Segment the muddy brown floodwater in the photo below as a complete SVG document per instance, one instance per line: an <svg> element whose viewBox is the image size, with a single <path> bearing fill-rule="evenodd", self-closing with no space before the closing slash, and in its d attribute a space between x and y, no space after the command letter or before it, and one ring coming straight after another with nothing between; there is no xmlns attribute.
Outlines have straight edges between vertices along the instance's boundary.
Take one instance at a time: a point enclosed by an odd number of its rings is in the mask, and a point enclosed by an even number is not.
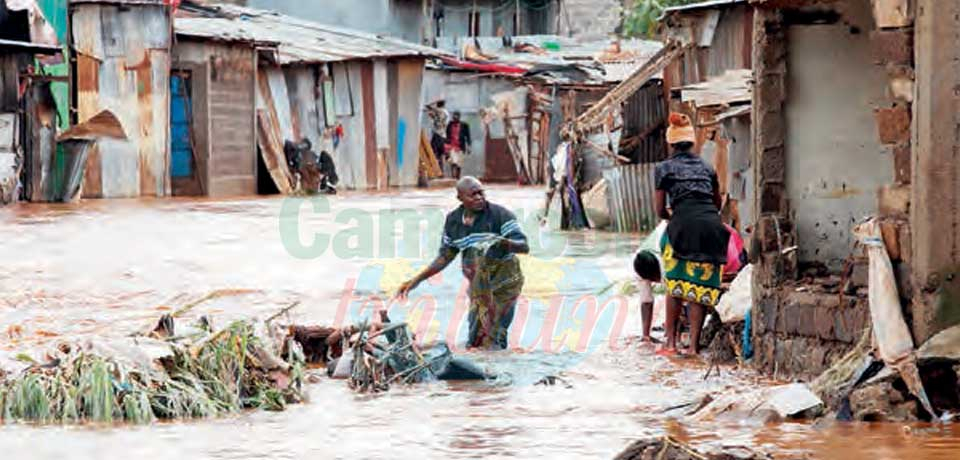
<svg viewBox="0 0 960 460"><path fill-rule="evenodd" d="M309 386L311 401L281 413L251 412L225 418L134 427L39 427L12 424L0 427L1 458L58 459L106 459L461 458L611 458L636 437L667 433L699 443L725 443L763 447L782 458L955 459L960 453L960 431L951 426L761 424L738 420L695 422L666 419L660 412L708 393L733 392L763 383L748 371L724 370L722 377L704 381L705 365L691 361L673 362L653 355L651 350L620 340L589 353L536 351L474 354L474 358L518 382L508 386L437 383L370 396L356 395L342 382L323 379ZM18 205L0 211L0 366L21 351L37 351L58 341L125 335L152 322L161 314L216 290L220 295L198 306L189 316L210 315L218 325L237 318L266 315L297 299L303 303L292 315L292 322L329 324L337 314L345 288L373 265L387 266L378 236L373 238L376 249L352 256L337 246L318 257L290 254L281 237L282 197L226 201L179 200L91 201L76 205ZM411 191L392 194L339 196L330 200L330 213L303 206L297 220L299 240L306 243L319 230L332 235L386 209L449 210L456 204L449 191ZM635 237L604 234L564 235L541 231L540 238L569 237L563 256L589 265L595 271L552 284L561 296L575 296L598 288L597 271L611 281L628 277ZM514 209L535 210L541 197L541 190L493 187L489 197ZM528 289L552 289L538 277L550 270L528 269ZM545 375L561 375L569 385L539 386L527 384ZM636 331L635 300L631 302L623 338ZM437 287L437 296L456 296L456 288ZM379 283L381 292L398 282L393 278ZM460 276L454 265L443 276ZM421 240L440 238L424 230Z"/></svg>

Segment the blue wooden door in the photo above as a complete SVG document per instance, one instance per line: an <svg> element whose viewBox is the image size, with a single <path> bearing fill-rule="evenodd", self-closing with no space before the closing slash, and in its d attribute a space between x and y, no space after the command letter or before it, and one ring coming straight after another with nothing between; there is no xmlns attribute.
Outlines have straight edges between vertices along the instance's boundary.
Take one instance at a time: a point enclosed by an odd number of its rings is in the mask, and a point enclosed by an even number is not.
<svg viewBox="0 0 960 460"><path fill-rule="evenodd" d="M182 75L171 75L171 101L170 114L171 136L171 176L177 178L190 177L194 171L192 146L190 134L190 98L188 92L189 78Z"/></svg>

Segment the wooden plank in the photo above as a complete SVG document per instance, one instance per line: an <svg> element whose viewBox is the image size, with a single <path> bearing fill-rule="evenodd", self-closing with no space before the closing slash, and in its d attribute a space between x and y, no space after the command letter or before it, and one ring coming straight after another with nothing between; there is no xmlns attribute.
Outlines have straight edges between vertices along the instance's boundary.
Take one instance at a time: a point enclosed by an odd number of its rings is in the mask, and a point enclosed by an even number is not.
<svg viewBox="0 0 960 460"><path fill-rule="evenodd" d="M651 78L657 74L662 72L665 67L683 53L687 48L683 47L676 43L670 43L659 51L648 63L605 95L600 101L576 119L574 125L577 132L585 133L601 126L605 119L606 112L611 108L618 107L631 95L638 90Z"/></svg>
<svg viewBox="0 0 960 460"><path fill-rule="evenodd" d="M364 153L366 176L368 180L368 186L375 186L376 189L380 189L388 185L379 179L382 175L379 167L377 143L377 134L374 85L374 70L372 62L362 62L361 67L361 92L363 123L365 134L363 139L364 143ZM374 181L375 176L378 179Z"/></svg>
<svg viewBox="0 0 960 460"><path fill-rule="evenodd" d="M257 110L257 136L262 158L278 190L284 194L291 194L293 190L291 175L288 168L283 150L283 139L276 115L276 111L271 93L270 86L266 72L261 70L259 74L258 82L260 86L258 94L259 101L257 106L263 108Z"/></svg>

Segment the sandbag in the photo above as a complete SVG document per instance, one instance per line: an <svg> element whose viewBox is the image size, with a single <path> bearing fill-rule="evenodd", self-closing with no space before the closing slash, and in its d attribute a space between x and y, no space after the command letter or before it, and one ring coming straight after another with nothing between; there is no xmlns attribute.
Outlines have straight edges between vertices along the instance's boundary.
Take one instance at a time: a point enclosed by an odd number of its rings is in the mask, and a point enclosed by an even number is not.
<svg viewBox="0 0 960 460"><path fill-rule="evenodd" d="M912 337L904 319L892 266L881 234L880 225L874 218L855 227L853 233L866 248L869 258L868 293L871 318L874 333L881 358L889 365L893 365L911 355L914 349Z"/></svg>

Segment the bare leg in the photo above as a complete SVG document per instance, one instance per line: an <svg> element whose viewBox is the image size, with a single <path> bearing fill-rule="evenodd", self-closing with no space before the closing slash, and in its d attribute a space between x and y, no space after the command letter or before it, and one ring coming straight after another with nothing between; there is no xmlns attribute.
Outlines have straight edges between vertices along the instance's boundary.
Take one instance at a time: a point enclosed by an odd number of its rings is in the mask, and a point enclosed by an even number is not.
<svg viewBox="0 0 960 460"><path fill-rule="evenodd" d="M698 303L690 302L689 307L690 337L689 353L694 355L699 353L699 340L706 315L706 307Z"/></svg>
<svg viewBox="0 0 960 460"><path fill-rule="evenodd" d="M677 299L671 296L666 296L666 341L665 350L677 350L678 321L680 313L680 305Z"/></svg>
<svg viewBox="0 0 960 460"><path fill-rule="evenodd" d="M647 342L651 342L652 340L651 335L652 319L654 304L651 302L646 302L641 304L642 333L642 341Z"/></svg>

